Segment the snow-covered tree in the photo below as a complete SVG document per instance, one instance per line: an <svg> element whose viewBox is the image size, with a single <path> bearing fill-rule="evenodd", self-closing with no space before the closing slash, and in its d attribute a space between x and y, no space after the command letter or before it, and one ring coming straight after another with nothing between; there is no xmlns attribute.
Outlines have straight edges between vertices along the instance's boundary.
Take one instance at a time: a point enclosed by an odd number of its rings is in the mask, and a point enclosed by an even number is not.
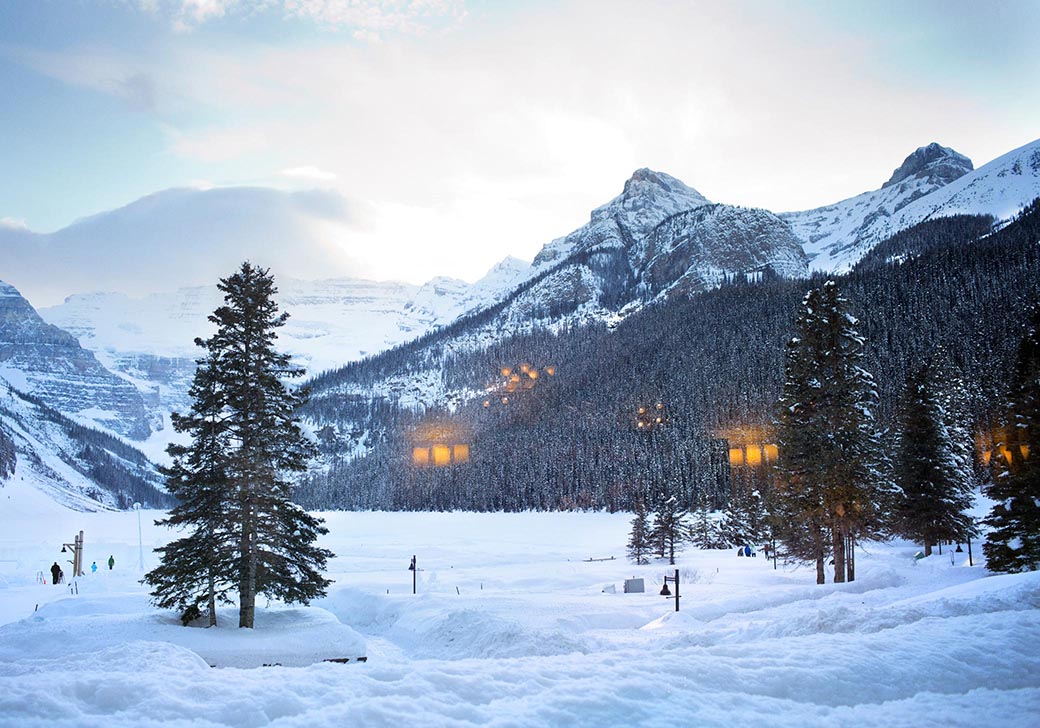
<svg viewBox="0 0 1040 728"><path fill-rule="evenodd" d="M689 538L697 547L703 550L724 548L728 545L723 538L718 525L712 517L707 496L703 493L698 499L694 519L689 531Z"/></svg>
<svg viewBox="0 0 1040 728"><path fill-rule="evenodd" d="M765 540L767 535L766 511L760 491L745 484L740 484L731 495L724 509L719 529L721 537L729 546L758 544Z"/></svg>
<svg viewBox="0 0 1040 728"><path fill-rule="evenodd" d="M1040 569L1040 304L1033 308L1027 331L1020 345L1013 380L1004 437L995 449L995 477L986 494L997 502L984 522L992 528L983 547L989 569L996 571L1013 572Z"/></svg>
<svg viewBox="0 0 1040 728"><path fill-rule="evenodd" d="M959 424L959 418L950 410L951 398L942 396L940 382L950 382L929 362L908 376L899 414L899 428L894 467L894 479L899 492L895 498L893 518L894 530L905 537L921 542L926 555L930 555L934 545L943 541L962 541L975 533L971 519L967 512L971 505L974 476L970 450L971 436Z"/></svg>
<svg viewBox="0 0 1040 728"><path fill-rule="evenodd" d="M649 563L649 558L653 545L651 537L648 513L642 498L636 498L634 517L631 523L630 537L627 545L629 558L640 565Z"/></svg>
<svg viewBox="0 0 1040 728"><path fill-rule="evenodd" d="M872 376L861 366L864 342L856 330L856 320L847 310L847 303L832 280L811 291L806 295L796 326L796 336L787 344L785 380L778 416L777 508L783 528L776 534L790 555L816 563L818 584L825 581L824 565L828 552L833 556L835 582L845 582L848 574L846 557L856 538L873 534L877 524L878 489L884 479L880 468L881 448L871 408L876 396Z"/></svg>
<svg viewBox="0 0 1040 728"><path fill-rule="evenodd" d="M190 446L169 448L175 462L168 472L168 484L182 502L162 524L191 528L191 533L162 550L162 564L145 577L159 606L178 606L189 619L204 600L212 611L215 599L228 599L228 592L237 591L240 627L253 628L257 594L291 603L307 601L323 594L330 583L321 573L331 552L313 545L318 535L328 532L320 521L292 502L290 474L303 471L314 448L299 429L296 413L304 395L287 387L282 381L303 375L303 370L291 364L289 356L274 349L277 332L289 316L278 312L273 279L268 271L244 262L239 271L218 283L225 302L209 318L218 328L208 340L195 340L208 354L199 360L192 391L191 413L174 419L175 429L192 435Z"/></svg>
<svg viewBox="0 0 1040 728"><path fill-rule="evenodd" d="M657 547L657 551L660 557L668 556L670 564L675 564L675 553L680 550L687 531L685 520L687 513L679 504L676 496L670 496L660 502L655 509L651 540Z"/></svg>

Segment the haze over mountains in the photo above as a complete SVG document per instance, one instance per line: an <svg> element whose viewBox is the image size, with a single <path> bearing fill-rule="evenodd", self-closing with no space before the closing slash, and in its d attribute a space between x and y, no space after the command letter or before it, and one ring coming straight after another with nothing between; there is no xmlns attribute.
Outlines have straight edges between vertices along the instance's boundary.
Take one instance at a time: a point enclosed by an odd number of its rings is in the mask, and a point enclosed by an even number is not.
<svg viewBox="0 0 1040 728"><path fill-rule="evenodd" d="M813 271L846 272L881 241L922 221L966 212L1007 219L1040 194L1040 141L1033 142L976 169L965 156L933 142L911 153L880 188L815 210L782 213L715 203L665 172L637 169L617 197L592 211L588 224L545 245L531 264L508 257L475 284L437 277L423 285L329 277L343 261L324 246L322 223L350 224L350 212L335 192L288 193L254 188L162 191L113 212L99 214L48 236L0 225L0 278L7 282L0 332L0 376L13 391L36 397L64 415L131 439L169 440L168 413L185 407L196 350L192 340L211 331L206 317L220 302L214 283L246 258L273 267L282 308L292 315L279 343L314 375L466 321L462 335L441 337L437 355L409 374L394 373L378 381L336 385L337 396L392 399L412 408L438 407L481 395L470 383L455 386L441 369L453 355L486 348L508 336L598 322L613 324L653 303L708 291L726 283L804 278ZM44 298L72 290L62 303L34 310L17 292L34 291Z"/></svg>

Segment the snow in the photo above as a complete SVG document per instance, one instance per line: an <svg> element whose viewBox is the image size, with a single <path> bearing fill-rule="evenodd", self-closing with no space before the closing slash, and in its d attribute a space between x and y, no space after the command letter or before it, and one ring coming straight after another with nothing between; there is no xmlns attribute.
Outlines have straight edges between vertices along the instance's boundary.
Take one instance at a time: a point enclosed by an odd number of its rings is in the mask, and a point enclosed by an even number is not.
<svg viewBox="0 0 1040 728"><path fill-rule="evenodd" d="M686 551L680 556L681 612L657 592L668 565L634 566L623 558L631 515L600 513L331 513L324 545L334 550L329 595L306 608L259 604L256 630L236 630L234 608L223 609L218 630L179 627L173 614L149 607L138 564L137 519L134 513L78 513L15 493L0 514L0 726L309 726L430 724L435 726L652 725L756 726L875 725L1030 726L1040 711L1040 573L994 576L955 552L914 562L914 543L869 544L857 554L858 580L849 584L816 586L813 568L774 568L765 558L736 558L731 551ZM34 581L78 529L85 530L87 564L96 559L102 570L77 579L78 595ZM143 518L146 568L157 563L151 549L172 537L146 511ZM369 661L343 665L319 660L348 648L363 649ZM622 594L622 581L634 576L646 579L646 593ZM411 555L418 556L418 595L411 595ZM113 572L103 566L111 552L117 561Z"/></svg>

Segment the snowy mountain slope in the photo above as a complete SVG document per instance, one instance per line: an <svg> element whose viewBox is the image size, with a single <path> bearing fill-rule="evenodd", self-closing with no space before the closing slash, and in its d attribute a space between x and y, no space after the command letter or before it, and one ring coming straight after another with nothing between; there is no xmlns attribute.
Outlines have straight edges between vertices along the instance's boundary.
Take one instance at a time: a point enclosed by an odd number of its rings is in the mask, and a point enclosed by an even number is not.
<svg viewBox="0 0 1040 728"><path fill-rule="evenodd" d="M1010 218L1040 194L1040 139L1010 152L974 170L971 161L951 149L934 143L920 148L910 155L881 188L831 205L806 211L781 213L802 240L814 270L841 272L848 270L881 240L933 217L960 214L989 214L1000 220Z"/></svg>
<svg viewBox="0 0 1040 728"><path fill-rule="evenodd" d="M848 269L876 243L901 229L891 225L891 217L904 207L972 171L973 167L971 160L949 148L933 143L912 152L881 188L823 207L805 211L781 213L802 240L814 270L838 271Z"/></svg>
<svg viewBox="0 0 1040 728"><path fill-rule="evenodd" d="M10 451L12 468L0 464L0 493L16 488L42 494L54 501L74 510L91 511L100 509L127 508L135 501L154 506L168 505L169 498L158 489L161 479L155 468L142 453L106 433L81 426L47 405L41 400L18 391L0 378L0 452Z"/></svg>
<svg viewBox="0 0 1040 728"><path fill-rule="evenodd" d="M1040 195L1040 138L998 158L969 174L963 176L923 198L906 205L892 220L893 228L904 229L922 220L961 214L991 215L998 220L1006 220L1019 212L1029 203Z"/></svg>
<svg viewBox="0 0 1040 728"><path fill-rule="evenodd" d="M148 436L150 429L141 395L134 387L105 369L89 351L81 347L73 335L45 322L13 286L0 282L0 376L18 390L38 397L48 405L68 415L133 439L142 439Z"/></svg>

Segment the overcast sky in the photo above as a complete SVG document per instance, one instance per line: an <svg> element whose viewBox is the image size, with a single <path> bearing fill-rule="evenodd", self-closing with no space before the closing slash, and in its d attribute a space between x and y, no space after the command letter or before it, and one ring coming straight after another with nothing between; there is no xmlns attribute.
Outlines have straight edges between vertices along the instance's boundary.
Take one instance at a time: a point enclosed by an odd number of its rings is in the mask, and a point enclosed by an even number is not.
<svg viewBox="0 0 1040 728"><path fill-rule="evenodd" d="M507 254L530 260L543 244L585 223L589 210L615 196L634 169L645 166L671 173L715 201L785 210L813 208L880 186L912 149L935 140L970 156L977 166L1040 136L1039 2L744 2L368 0L4 0L0 10L0 220L52 232L77 219L169 187L254 185L287 189L328 188L344 196L350 223L330 224L323 234L359 276L423 281L437 274L474 280Z"/></svg>

